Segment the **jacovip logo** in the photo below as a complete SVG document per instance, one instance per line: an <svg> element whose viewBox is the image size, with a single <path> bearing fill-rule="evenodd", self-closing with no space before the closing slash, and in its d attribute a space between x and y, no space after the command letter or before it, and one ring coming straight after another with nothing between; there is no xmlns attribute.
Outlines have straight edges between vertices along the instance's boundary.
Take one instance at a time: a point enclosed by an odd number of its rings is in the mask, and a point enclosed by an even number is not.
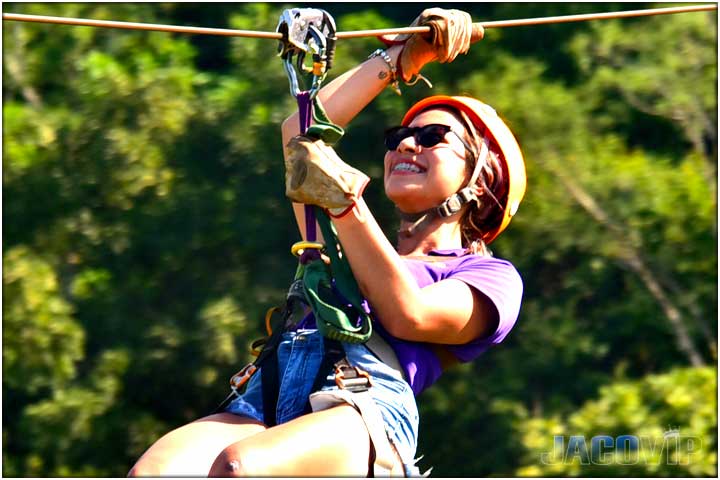
<svg viewBox="0 0 720 480"><path fill-rule="evenodd" d="M677 428L668 428L661 437L657 437L630 435L622 435L614 437L607 435L595 435L588 440L584 435L562 436L554 436L553 451L541 453L541 462L546 465L559 464L566 464L578 462L582 465L625 465L648 464L685 465L691 464L693 455L698 454L702 447L702 439L696 436L682 436Z"/></svg>

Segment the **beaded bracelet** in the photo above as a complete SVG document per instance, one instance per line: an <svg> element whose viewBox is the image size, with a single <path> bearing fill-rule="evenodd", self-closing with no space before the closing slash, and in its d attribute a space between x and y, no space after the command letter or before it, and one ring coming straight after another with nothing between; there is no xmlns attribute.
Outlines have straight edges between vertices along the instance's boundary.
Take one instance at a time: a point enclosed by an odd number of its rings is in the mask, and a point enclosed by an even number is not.
<svg viewBox="0 0 720 480"><path fill-rule="evenodd" d="M402 95L402 94L399 88L399 84L397 71L397 67L393 64L392 59L384 49L378 49L371 53L368 59L379 57L383 59L389 67L390 71L391 80L389 86L394 90L397 95Z"/></svg>

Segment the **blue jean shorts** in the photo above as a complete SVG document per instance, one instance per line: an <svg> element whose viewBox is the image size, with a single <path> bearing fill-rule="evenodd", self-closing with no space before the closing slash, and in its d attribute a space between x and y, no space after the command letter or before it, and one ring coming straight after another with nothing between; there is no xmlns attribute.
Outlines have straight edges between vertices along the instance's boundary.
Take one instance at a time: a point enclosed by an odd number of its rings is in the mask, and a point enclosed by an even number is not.
<svg viewBox="0 0 720 480"><path fill-rule="evenodd" d="M408 476L417 476L418 472L413 460L416 453L419 417L416 401L410 386L397 371L384 364L363 345L342 343L349 362L370 374L373 385L369 391L381 411L389 438L401 457ZM323 337L316 329L309 329L283 333L282 340L278 347L278 368L280 385L276 412L278 425L304 415L309 396L324 353ZM261 373L257 372L250 380L244 393L235 399L227 406L226 411L233 414L249 417L264 423L261 378ZM322 390L337 389L334 379L334 372L329 372Z"/></svg>

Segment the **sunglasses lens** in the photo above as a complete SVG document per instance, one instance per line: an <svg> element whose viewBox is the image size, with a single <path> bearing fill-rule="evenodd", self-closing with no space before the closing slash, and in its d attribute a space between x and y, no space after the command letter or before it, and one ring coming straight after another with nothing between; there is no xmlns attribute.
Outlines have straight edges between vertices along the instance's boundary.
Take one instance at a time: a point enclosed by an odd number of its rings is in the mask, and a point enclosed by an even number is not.
<svg viewBox="0 0 720 480"><path fill-rule="evenodd" d="M416 135L417 140L420 145L426 148L432 147L443 141L446 134L450 131L450 127L444 125L432 124L421 128Z"/></svg>
<svg viewBox="0 0 720 480"><path fill-rule="evenodd" d="M414 129L409 128L405 127L394 127L389 129L385 133L385 138L384 142L387 149L390 150L396 150L402 140L414 134Z"/></svg>
<svg viewBox="0 0 720 480"><path fill-rule="evenodd" d="M445 136L451 129L449 126L438 124L431 124L423 127L395 127L388 129L385 133L385 145L388 150L396 150L400 144L404 139L414 135L416 142L420 145L426 148L432 147L443 141Z"/></svg>

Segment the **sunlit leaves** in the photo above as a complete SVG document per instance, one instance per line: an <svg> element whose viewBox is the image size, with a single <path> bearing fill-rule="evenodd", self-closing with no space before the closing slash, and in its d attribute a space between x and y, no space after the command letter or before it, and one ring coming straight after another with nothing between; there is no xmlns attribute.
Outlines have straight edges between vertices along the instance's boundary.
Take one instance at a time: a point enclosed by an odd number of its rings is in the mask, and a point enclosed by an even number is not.
<svg viewBox="0 0 720 480"><path fill-rule="evenodd" d="M209 360L226 362L231 363L243 360L235 348L234 339L236 335L243 332L247 327L247 321L243 312L232 298L226 297L210 303L200 312L203 328L201 333L203 342L208 346L207 355Z"/></svg>
<svg viewBox="0 0 720 480"><path fill-rule="evenodd" d="M84 357L85 332L73 316L73 308L62 295L62 288L52 266L36 253L24 247L16 247L3 254L3 385L19 392L31 394L65 387L77 374L76 363Z"/></svg>
<svg viewBox="0 0 720 480"><path fill-rule="evenodd" d="M72 457L77 450L77 444L90 445L91 439L102 431L103 415L113 408L121 392L122 384L122 376L128 364L128 355L126 351L116 350L107 350L100 357L97 364L86 380L68 388L55 390L51 398L29 406L23 413L22 421L27 437L22 441L32 445L34 450L46 453L47 457L37 457L37 464L29 464L27 470L28 474L38 476L46 475L55 476L98 475L107 470L101 465L90 466L99 455L92 455L76 468L57 460L66 457Z"/></svg>

